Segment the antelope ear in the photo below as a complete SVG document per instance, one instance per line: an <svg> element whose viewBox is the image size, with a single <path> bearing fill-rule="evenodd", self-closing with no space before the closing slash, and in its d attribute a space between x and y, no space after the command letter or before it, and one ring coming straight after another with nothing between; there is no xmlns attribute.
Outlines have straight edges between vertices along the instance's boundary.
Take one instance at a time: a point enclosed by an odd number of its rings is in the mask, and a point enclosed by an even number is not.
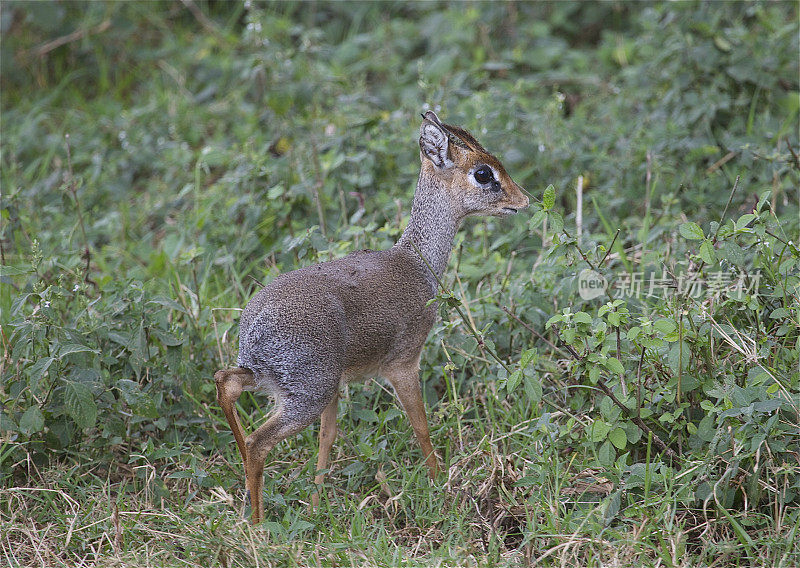
<svg viewBox="0 0 800 568"><path fill-rule="evenodd" d="M453 163L449 155L449 138L447 133L435 113L428 111L423 116L423 120L421 125L419 142L422 154L432 162L437 168L447 168L452 167Z"/></svg>

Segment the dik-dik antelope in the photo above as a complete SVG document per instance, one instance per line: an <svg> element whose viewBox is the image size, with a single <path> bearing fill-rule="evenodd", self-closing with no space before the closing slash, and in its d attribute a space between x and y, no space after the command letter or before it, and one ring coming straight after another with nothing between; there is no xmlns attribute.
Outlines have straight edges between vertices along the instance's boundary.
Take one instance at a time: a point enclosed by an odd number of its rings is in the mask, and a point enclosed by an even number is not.
<svg viewBox="0 0 800 568"><path fill-rule="evenodd" d="M414 429L432 478L440 468L430 440L418 373L421 352L436 315L436 305L428 303L436 294L438 282L447 265L456 232L464 218L471 215L508 216L529 205L524 190L513 181L497 158L487 152L467 130L442 123L433 111L424 113L419 137L421 167L409 223L396 244L389 250L355 252L347 256L280 275L251 299L241 315L238 367L215 373L217 399L229 423L244 462L246 485L251 503L253 524L263 520L263 471L268 453L278 442L299 432L320 417L319 446L315 482L319 490L312 497L312 505L317 505L329 454L337 433L336 416L340 383L378 376L385 378L393 387ZM246 438L234 405L243 390L264 391L273 397L276 405L267 421Z"/></svg>

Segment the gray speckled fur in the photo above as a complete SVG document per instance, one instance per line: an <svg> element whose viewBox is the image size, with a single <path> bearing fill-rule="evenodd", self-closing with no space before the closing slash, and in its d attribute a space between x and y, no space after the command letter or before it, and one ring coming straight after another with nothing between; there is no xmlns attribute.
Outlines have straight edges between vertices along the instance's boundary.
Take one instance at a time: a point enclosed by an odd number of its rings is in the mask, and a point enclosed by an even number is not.
<svg viewBox="0 0 800 568"><path fill-rule="evenodd" d="M383 370L395 365L404 366L415 365L435 318L435 305L427 305L436 290L436 280L411 243L415 243L440 276L445 269L458 223L455 219L438 218L439 229L432 235L420 235L419 223L428 223L432 220L427 213L424 219L413 218L399 242L392 249L384 251L358 251L343 258L296 270L279 276L251 299L240 318L240 347L238 365L253 371L258 389L270 392L281 406L284 417L290 421L306 422L315 419L336 393L341 380L348 381L382 374Z"/></svg>
<svg viewBox="0 0 800 568"><path fill-rule="evenodd" d="M408 350L421 347L420 331L428 332L434 320L434 307L425 305L434 293L425 273L427 269L414 251L396 245L389 251L359 251L342 258L293 271L279 276L249 302L241 317L239 365L254 371L260 384L272 390L274 385L279 392L291 395L308 387L306 382L294 386L292 379L282 377L289 371L295 372L309 364L338 365L333 375L360 368L375 369L405 356ZM334 386L338 384L338 376L333 376Z"/></svg>

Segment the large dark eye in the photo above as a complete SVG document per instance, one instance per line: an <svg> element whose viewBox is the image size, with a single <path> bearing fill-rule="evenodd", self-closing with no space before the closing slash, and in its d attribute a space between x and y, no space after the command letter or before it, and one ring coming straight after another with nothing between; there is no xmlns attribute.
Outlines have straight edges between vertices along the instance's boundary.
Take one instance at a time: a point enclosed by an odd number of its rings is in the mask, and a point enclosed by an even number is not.
<svg viewBox="0 0 800 568"><path fill-rule="evenodd" d="M491 169L487 166L483 166L474 172L474 178L478 183L483 184L489 183L493 178L493 173Z"/></svg>

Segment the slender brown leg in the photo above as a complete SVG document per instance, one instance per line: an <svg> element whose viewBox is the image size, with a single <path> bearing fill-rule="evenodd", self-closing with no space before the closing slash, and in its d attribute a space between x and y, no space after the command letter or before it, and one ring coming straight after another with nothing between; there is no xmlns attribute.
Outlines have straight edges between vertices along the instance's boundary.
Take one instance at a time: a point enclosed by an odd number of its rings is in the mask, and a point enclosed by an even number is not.
<svg viewBox="0 0 800 568"><path fill-rule="evenodd" d="M251 523L256 524L261 522L264 518L263 495L263 472L268 454L274 446L282 440L300 431L316 418L315 414L306 422L296 422L287 419L279 408L266 422L245 439L246 452L245 467L246 483L251 505Z"/></svg>
<svg viewBox="0 0 800 568"><path fill-rule="evenodd" d="M319 503L319 494L322 490L322 485L325 474L321 471L326 469L328 464L329 454L337 435L337 425L338 393L326 407L321 416L321 421L319 435L319 449L316 467L317 473L314 480L317 490L312 496L312 509L316 509Z"/></svg>
<svg viewBox="0 0 800 568"><path fill-rule="evenodd" d="M230 425L244 462L246 488L251 502L251 524L259 523L264 519L263 492L263 471L268 453L278 442L298 432L315 420L326 407L333 407L332 413L333 429L332 436L326 434L325 439L331 438L324 453L326 462L335 433L335 416L336 404L318 396L316 391L307 397L302 395L277 401L275 410L265 423L245 438L235 405L244 387L255 386L255 377L249 369L240 368L218 371L215 375L217 398ZM318 382L322 385L330 384L339 385L336 380ZM326 428L326 432L330 432L331 428ZM337 396L334 389L333 396ZM328 423L330 419L323 421Z"/></svg>
<svg viewBox="0 0 800 568"><path fill-rule="evenodd" d="M232 431L243 460L246 464L247 458L244 431L241 425L235 405L244 387L254 385L254 376L250 370L242 368L234 368L219 371L214 375L217 393L217 399L224 413Z"/></svg>
<svg viewBox="0 0 800 568"><path fill-rule="evenodd" d="M400 369L387 373L386 377L392 385L408 417L420 445L428 467L430 476L433 480L439 471L439 465L430 439L428 426L417 369L415 364L414 367Z"/></svg>

